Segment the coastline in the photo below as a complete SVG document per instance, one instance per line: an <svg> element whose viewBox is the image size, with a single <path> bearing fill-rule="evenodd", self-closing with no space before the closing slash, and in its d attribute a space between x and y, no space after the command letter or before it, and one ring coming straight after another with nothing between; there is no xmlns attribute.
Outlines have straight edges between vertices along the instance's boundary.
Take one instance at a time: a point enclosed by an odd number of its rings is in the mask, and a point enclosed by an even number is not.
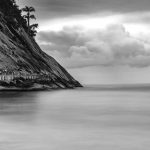
<svg viewBox="0 0 150 150"><path fill-rule="evenodd" d="M37 91L45 91L55 90L59 90L63 89L61 90L66 89L73 89L78 88L73 86L71 87L55 87L57 86L53 87L55 86L51 87L53 86L43 85L39 85L37 84L33 86L28 88L25 88L21 87L23 88L19 87L6 87L0 86L0 92L6 92L9 91L9 92L13 91L11 92L16 91L24 92Z"/></svg>

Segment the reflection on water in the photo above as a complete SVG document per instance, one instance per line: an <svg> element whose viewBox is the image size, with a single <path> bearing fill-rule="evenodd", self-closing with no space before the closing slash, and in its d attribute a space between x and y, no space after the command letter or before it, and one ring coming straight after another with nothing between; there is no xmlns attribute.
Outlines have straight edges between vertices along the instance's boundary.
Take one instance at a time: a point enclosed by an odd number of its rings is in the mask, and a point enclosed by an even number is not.
<svg viewBox="0 0 150 150"><path fill-rule="evenodd" d="M95 87L89 88L71 90L36 92L0 92L0 150L73 150L144 150L149 150L150 144L150 91L146 90L134 90L130 91L125 89L120 91L116 89L114 90L100 90L103 88Z"/></svg>
<svg viewBox="0 0 150 150"><path fill-rule="evenodd" d="M1 118L9 120L17 121L17 119L21 120L21 121L25 120L24 121L30 120L29 121L33 119L32 116L34 116L35 113L36 115L37 108L36 97L36 93L32 92L33 93L21 92L0 92L0 118Z"/></svg>

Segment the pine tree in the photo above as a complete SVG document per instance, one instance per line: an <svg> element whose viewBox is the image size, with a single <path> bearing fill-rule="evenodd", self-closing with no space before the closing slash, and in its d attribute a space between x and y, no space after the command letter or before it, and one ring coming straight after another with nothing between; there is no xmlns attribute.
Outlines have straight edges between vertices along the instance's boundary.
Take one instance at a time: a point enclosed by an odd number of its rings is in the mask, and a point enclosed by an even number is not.
<svg viewBox="0 0 150 150"><path fill-rule="evenodd" d="M32 19L36 19L36 17L32 14L30 13L35 12L35 9L32 7L24 6L26 7L22 9L22 11L27 13L27 14L23 16L27 21L28 33L30 35L31 28L30 25L30 20Z"/></svg>

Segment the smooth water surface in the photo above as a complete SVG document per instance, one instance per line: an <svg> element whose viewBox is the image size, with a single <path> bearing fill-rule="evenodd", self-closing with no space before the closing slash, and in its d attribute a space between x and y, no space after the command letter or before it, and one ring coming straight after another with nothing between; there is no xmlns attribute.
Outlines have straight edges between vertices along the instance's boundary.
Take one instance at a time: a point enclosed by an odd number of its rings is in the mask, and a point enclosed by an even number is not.
<svg viewBox="0 0 150 150"><path fill-rule="evenodd" d="M90 88L81 88L73 90L67 90L35 92L0 92L0 150L150 150L150 90L110 90L102 90L97 87L92 87Z"/></svg>

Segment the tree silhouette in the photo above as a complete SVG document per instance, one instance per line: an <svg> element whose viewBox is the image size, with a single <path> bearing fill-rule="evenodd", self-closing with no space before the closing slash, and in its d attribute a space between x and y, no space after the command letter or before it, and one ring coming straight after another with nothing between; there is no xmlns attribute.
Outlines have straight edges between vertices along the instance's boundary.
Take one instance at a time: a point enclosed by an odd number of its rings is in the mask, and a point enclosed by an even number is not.
<svg viewBox="0 0 150 150"><path fill-rule="evenodd" d="M27 14L23 16L27 21L28 33L28 34L32 36L34 36L36 35L36 32L35 28L39 27L38 26L38 24L36 24L30 25L30 20L32 19L36 19L36 17L32 14L30 13L35 12L35 9L32 7L24 6L26 7L22 9L22 11L27 13ZM31 33L35 32L33 33L35 33L34 35L33 34L31 35Z"/></svg>
<svg viewBox="0 0 150 150"><path fill-rule="evenodd" d="M18 26L22 26L26 31L28 30L27 25L27 23L26 19L22 17L21 12L23 11L21 11L16 3L16 0L0 0L0 14L5 18L7 25L12 26L14 27L12 28L17 28Z"/></svg>
<svg viewBox="0 0 150 150"><path fill-rule="evenodd" d="M36 36L37 30L36 32L36 28L38 28L38 24L34 24L30 25L30 34L32 37Z"/></svg>

